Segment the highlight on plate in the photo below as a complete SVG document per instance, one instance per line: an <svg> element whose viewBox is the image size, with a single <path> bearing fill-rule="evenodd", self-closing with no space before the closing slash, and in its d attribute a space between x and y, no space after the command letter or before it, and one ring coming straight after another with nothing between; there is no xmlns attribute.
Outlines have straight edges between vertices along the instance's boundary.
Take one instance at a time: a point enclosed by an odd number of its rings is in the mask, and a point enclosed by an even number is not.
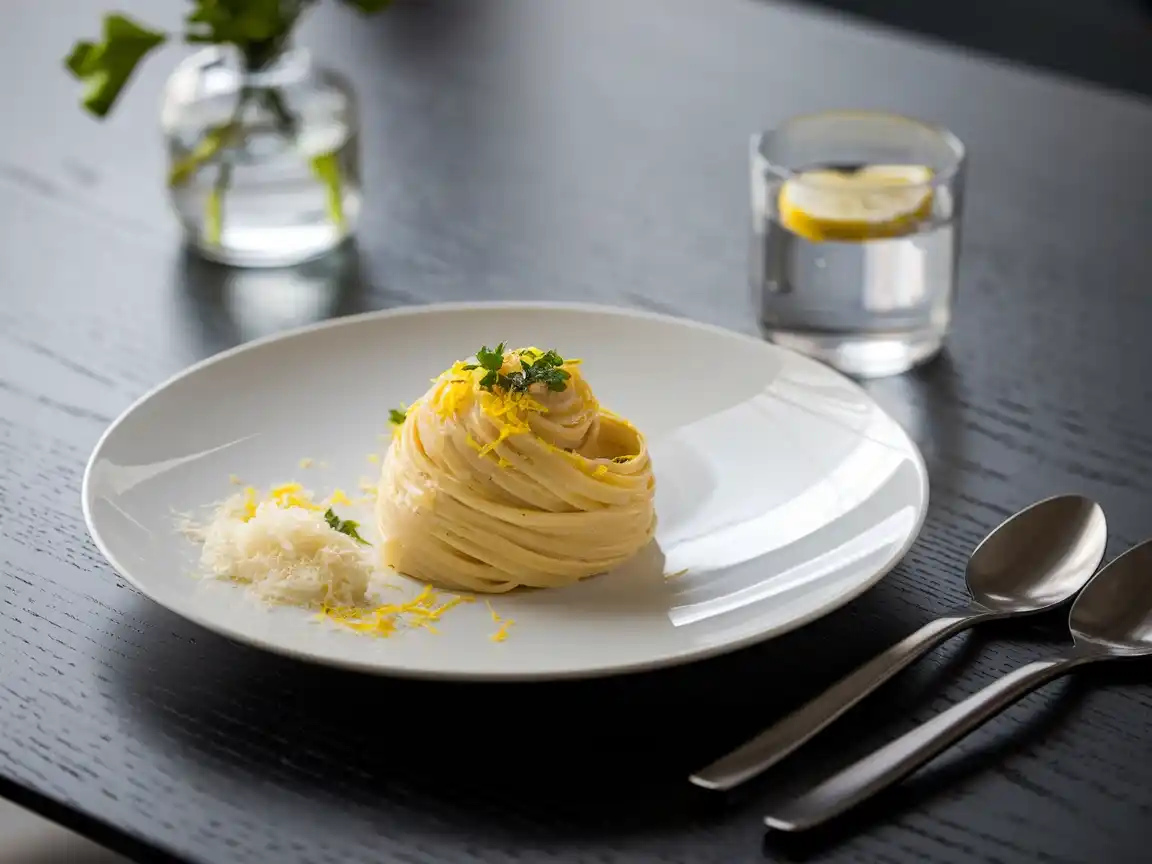
<svg viewBox="0 0 1152 864"><path fill-rule="evenodd" d="M568 585L619 566L648 544L655 532L654 481L645 438L630 422L600 407L577 362L533 347L510 350L502 343L494 349L482 348L471 361L458 361L437 378L427 392L404 412L393 412L396 431L383 465L375 504L384 564L410 577L453 588L486 593L505 592L521 586L544 588Z"/></svg>

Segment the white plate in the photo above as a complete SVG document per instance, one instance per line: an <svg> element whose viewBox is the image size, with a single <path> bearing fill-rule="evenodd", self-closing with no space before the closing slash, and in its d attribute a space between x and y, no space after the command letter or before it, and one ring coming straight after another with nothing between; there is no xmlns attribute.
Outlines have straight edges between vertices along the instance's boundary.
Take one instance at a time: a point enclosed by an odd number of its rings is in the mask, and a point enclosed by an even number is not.
<svg viewBox="0 0 1152 864"><path fill-rule="evenodd" d="M661 667L725 652L791 630L845 603L878 581L912 545L927 509L928 479L920 453L899 426L854 383L816 362L756 339L687 321L631 311L571 305L517 303L427 306L345 318L242 346L196 365L139 400L110 427L96 447L85 472L82 506L93 538L115 568L150 599L201 625L235 639L303 659L378 673L441 679L536 679L591 676ZM336 629L302 610L264 607L236 586L192 578L198 550L175 530L174 513L191 511L231 494L230 473L262 488L294 478L321 494L377 475L367 455L381 450L389 408L413 400L451 363L500 340L550 347L585 360L584 371L602 403L633 420L648 436L657 480L658 546L619 570L564 589L519 593L491 599L497 613L516 620L505 642L492 642L493 622L484 604L460 605L445 615L436 634L416 629L382 640Z"/></svg>

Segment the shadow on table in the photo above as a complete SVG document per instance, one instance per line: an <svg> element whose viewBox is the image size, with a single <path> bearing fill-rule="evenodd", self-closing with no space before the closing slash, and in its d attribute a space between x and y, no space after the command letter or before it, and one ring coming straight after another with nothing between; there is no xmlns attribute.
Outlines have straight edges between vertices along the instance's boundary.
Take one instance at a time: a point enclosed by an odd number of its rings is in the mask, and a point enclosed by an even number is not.
<svg viewBox="0 0 1152 864"><path fill-rule="evenodd" d="M431 683L377 678L301 663L234 644L201 630L192 641L171 639L154 644L111 674L127 719L138 727L137 739L165 762L176 761L222 804L235 800L257 808L264 783L336 805L370 819L391 809L423 811L484 836L531 828L578 839L603 838L660 828L673 834L735 819L760 818L766 784L751 784L744 795L723 796L699 790L687 782L687 774L752 734L906 632L889 611L895 605L880 587L839 611L797 632L735 654L674 670L595 681L532 685ZM867 701L822 736L824 753L853 756L891 736L892 724L923 709L950 680L962 674L985 642L979 635L961 639L887 685L883 696ZM807 758L798 757L767 777L773 791L783 780L813 780ZM138 614L157 619L151 633L170 633L181 626L164 611L149 606Z"/></svg>
<svg viewBox="0 0 1152 864"><path fill-rule="evenodd" d="M945 754L908 779L883 792L838 819L809 831L794 834L768 830L764 837L763 850L765 859L776 861L803 862L819 859L832 849L847 843L858 835L871 829L879 822L890 822L914 810L922 808L936 798L954 792L963 781L991 769L1022 747L1036 745L1057 729L1082 701L1091 686L1084 678L1079 677L1059 685L1062 689L1059 696L1026 723L1012 727L1012 732L998 737L993 743L960 756Z"/></svg>
<svg viewBox="0 0 1152 864"><path fill-rule="evenodd" d="M960 383L957 371L946 350L929 363L902 375L864 381L862 386L876 401L898 421L922 452L933 484L951 485L957 466L963 464L966 456L966 430L960 419L957 402Z"/></svg>
<svg viewBox="0 0 1152 864"><path fill-rule="evenodd" d="M251 340L336 317L416 302L415 296L372 282L363 253L351 240L329 254L291 268L233 268L207 261L187 246L177 258L175 278L178 309L197 358L207 356Z"/></svg>

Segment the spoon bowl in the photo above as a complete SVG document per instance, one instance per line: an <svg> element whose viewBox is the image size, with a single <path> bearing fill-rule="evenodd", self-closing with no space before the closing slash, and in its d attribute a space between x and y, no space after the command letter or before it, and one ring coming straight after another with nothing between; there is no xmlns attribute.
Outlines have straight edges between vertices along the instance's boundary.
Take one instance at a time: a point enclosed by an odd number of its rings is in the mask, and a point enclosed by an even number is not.
<svg viewBox="0 0 1152 864"><path fill-rule="evenodd" d="M1015 514L1000 525L974 550L966 569L966 583L975 603L989 610L1007 614L1025 614L1047 610L1074 597L1104 557L1106 542L1106 520L1101 507L1093 501L1080 495L1062 495L1040 501Z"/></svg>
<svg viewBox="0 0 1152 864"><path fill-rule="evenodd" d="M1145 541L1114 559L1091 580L1074 603L1069 616L1069 626L1078 649L1091 648L1115 656L1141 656L1152 654L1152 541Z"/></svg>
<svg viewBox="0 0 1152 864"><path fill-rule="evenodd" d="M1010 673L805 792L765 818L766 824L780 830L793 831L811 828L850 809L882 789L903 778L1035 688L1093 662L1152 656L1152 540L1148 540L1122 554L1099 571L1089 582L1071 608L1068 621L1075 645L1057 656L1032 662Z"/></svg>

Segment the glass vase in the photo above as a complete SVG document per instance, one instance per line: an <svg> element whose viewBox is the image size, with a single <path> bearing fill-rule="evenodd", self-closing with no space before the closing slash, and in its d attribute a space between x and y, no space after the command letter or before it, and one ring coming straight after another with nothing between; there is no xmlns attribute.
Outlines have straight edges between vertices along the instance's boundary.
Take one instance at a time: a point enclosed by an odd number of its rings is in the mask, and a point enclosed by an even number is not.
<svg viewBox="0 0 1152 864"><path fill-rule="evenodd" d="M218 46L193 54L176 69L167 83L162 111L162 123L169 155L168 182L172 203L192 245L205 257L225 264L248 267L288 266L316 257L336 247L354 232L360 210L361 192L355 98L350 86L338 74L314 65L305 49L285 49L258 66L230 47Z"/></svg>

